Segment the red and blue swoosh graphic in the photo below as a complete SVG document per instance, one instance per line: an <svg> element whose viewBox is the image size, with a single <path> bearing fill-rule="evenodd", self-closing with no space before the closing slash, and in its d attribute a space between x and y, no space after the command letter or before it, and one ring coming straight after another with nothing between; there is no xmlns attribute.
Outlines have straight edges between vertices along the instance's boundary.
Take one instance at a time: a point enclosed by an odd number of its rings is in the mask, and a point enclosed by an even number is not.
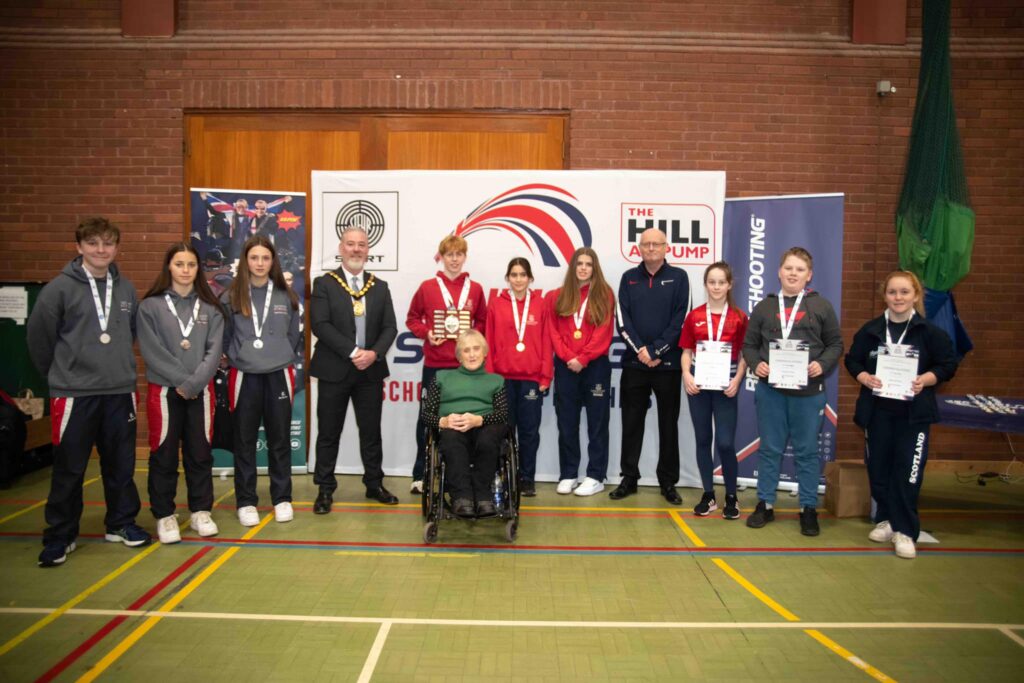
<svg viewBox="0 0 1024 683"><path fill-rule="evenodd" d="M473 233L484 230L506 231L514 235L533 253L539 254L544 265L555 267L568 264L576 248L592 245L592 235L588 220L577 206L577 198L564 189L548 184L527 184L513 188L482 203L461 221L453 234L466 238Z"/></svg>

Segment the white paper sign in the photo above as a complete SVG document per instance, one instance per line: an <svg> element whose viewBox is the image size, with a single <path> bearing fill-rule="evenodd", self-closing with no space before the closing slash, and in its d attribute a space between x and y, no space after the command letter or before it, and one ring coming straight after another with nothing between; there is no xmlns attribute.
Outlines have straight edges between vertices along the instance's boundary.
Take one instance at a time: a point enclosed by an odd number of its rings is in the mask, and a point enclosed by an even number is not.
<svg viewBox="0 0 1024 683"><path fill-rule="evenodd" d="M799 389L807 386L808 382L809 348L808 342L800 340L776 339L769 342L769 363L770 369L768 381L770 385L782 389Z"/></svg>

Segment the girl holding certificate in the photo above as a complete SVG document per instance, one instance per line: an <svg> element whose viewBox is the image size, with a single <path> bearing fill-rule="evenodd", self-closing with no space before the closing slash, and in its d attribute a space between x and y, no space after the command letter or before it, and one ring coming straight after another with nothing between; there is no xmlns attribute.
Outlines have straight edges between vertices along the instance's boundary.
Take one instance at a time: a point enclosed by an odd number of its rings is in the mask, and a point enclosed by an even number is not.
<svg viewBox="0 0 1024 683"><path fill-rule="evenodd" d="M171 245L166 253L161 271L139 307L137 326L140 352L145 361L148 384L147 411L150 450L148 484L151 511L156 519L159 539L164 545L181 541L174 500L178 482L178 454L180 446L187 485L191 527L201 536L215 536L219 529L211 518L213 491L211 446L214 408L213 378L221 358L224 320L219 302L204 278L198 253L191 244L180 242Z"/></svg>
<svg viewBox="0 0 1024 683"><path fill-rule="evenodd" d="M743 346L743 357L759 380L754 391L760 441L757 490L759 502L747 520L747 527L760 528L774 520L774 506L783 453L788 443L792 445L798 480L801 534L814 537L820 533L816 510L818 485L821 471L818 442L826 401L823 378L834 368L844 350L838 320L832 305L816 292L805 290L813 276L813 258L805 248L792 247L783 254L778 273L781 289L778 294L770 293L753 309Z"/></svg>
<svg viewBox="0 0 1024 683"><path fill-rule="evenodd" d="M868 538L876 542L891 542L898 557L912 560L916 555L915 543L920 531L917 503L927 457L930 424L939 420L935 386L953 377L958 363L948 334L924 318L922 286L914 273L896 270L885 278L881 291L886 307L883 315L869 321L855 334L852 347L844 359L847 370L862 385L855 409L854 422L865 431L865 453L872 497L876 503L875 526Z"/></svg>
<svg viewBox="0 0 1024 683"><path fill-rule="evenodd" d="M491 350L486 359L486 370L502 376L505 380L505 390L508 400L509 422L517 431L519 451L519 479L521 496L535 497L535 474L543 398L551 384L553 371L551 345L546 322L547 310L542 296L534 294L529 288L533 280L532 269L528 259L516 256L508 264L505 279L509 288L501 292L490 301L486 317L486 339Z"/></svg>
<svg viewBox="0 0 1024 683"><path fill-rule="evenodd" d="M266 236L258 235L247 240L243 247L237 276L221 298L226 309L225 351L229 364L229 404L232 415L235 494L239 522L244 526L254 526L259 523L256 469L256 441L261 421L266 431L271 498L276 521L281 523L293 520L292 497L290 431L295 382L294 359L304 343L299 327L298 302L296 294L287 286L272 242Z"/></svg>
<svg viewBox="0 0 1024 683"><path fill-rule="evenodd" d="M706 516L717 509L713 481L712 440L719 455L726 491L724 519L739 518L737 495L737 458L734 442L738 405L737 396L747 365L740 355L748 323L747 315L734 304L732 293L733 274L730 266L724 262L717 262L706 268L704 275L707 303L691 311L685 319L679 343L683 350L682 365L683 381L695 434L697 462L704 490L701 500L694 508L695 515Z"/></svg>
<svg viewBox="0 0 1024 683"><path fill-rule="evenodd" d="M560 477L556 492L564 495L591 496L604 489L608 460L611 366L608 354L613 335L615 296L603 275L597 253L590 247L581 247L575 251L567 269L562 287L549 293L547 300L549 308L548 327L554 352L554 401L558 425ZM577 483L581 459L580 414L585 408L588 436L588 460L585 479Z"/></svg>

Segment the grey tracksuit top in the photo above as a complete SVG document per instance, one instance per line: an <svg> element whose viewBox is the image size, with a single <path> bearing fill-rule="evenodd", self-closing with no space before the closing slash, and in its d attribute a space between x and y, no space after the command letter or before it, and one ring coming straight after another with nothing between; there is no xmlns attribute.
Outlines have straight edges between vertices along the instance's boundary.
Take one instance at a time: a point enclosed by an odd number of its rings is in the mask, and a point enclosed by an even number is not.
<svg viewBox="0 0 1024 683"><path fill-rule="evenodd" d="M263 312L268 287L252 287L252 317L245 317L240 312L230 310L229 289L220 296L225 309L224 351L232 367L247 373L270 373L287 367L295 362L297 353L302 350L303 336L299 328L299 311L293 310L288 293L275 286L267 319L263 323L262 336L263 348L257 350L252 343L256 339L253 316L263 320Z"/></svg>
<svg viewBox="0 0 1024 683"><path fill-rule="evenodd" d="M188 397L195 397L209 384L216 372L222 351L224 320L222 310L217 306L201 301L195 323L189 335L190 349L183 349L180 344L183 338L178 319L187 326L199 295L194 290L184 299L170 288L160 295L148 297L140 303L137 322L139 347L146 366L146 381L163 386L182 389ZM169 295L177 313L177 320L167 306L165 295Z"/></svg>
<svg viewBox="0 0 1024 683"><path fill-rule="evenodd" d="M61 273L41 290L27 324L27 343L33 363L47 379L52 397L76 397L94 395L112 395L135 392L136 386L136 365L133 350L137 296L133 284L120 274L115 264L109 266L113 287L110 315L106 332L112 338L108 344L101 344L100 337L102 333L91 289L79 256L65 266ZM106 278L97 278L101 308L106 299Z"/></svg>
<svg viewBox="0 0 1024 683"><path fill-rule="evenodd" d="M830 302L815 291L807 291L804 296L789 338L809 342L809 362L817 361L822 369L822 375L808 379L808 385L801 389L778 389L781 393L796 396L814 395L822 391L825 377L832 372L843 353L843 343L838 319ZM758 303L751 314L742 352L748 366L753 372L761 361L769 362L769 342L782 337L782 324L779 317L778 293L771 293ZM786 296L784 302L788 316L797 297ZM758 378L762 382L767 383L767 378Z"/></svg>

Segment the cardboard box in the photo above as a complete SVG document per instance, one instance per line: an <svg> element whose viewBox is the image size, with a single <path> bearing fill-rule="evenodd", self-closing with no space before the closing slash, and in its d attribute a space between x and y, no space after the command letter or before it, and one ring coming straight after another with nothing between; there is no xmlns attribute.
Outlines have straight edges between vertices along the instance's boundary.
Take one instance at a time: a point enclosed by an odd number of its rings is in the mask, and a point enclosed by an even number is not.
<svg viewBox="0 0 1024 683"><path fill-rule="evenodd" d="M871 500L869 482L865 463L860 461L841 460L827 463L825 469L826 487L824 497L825 508L837 518L852 517L869 518L871 509Z"/></svg>

